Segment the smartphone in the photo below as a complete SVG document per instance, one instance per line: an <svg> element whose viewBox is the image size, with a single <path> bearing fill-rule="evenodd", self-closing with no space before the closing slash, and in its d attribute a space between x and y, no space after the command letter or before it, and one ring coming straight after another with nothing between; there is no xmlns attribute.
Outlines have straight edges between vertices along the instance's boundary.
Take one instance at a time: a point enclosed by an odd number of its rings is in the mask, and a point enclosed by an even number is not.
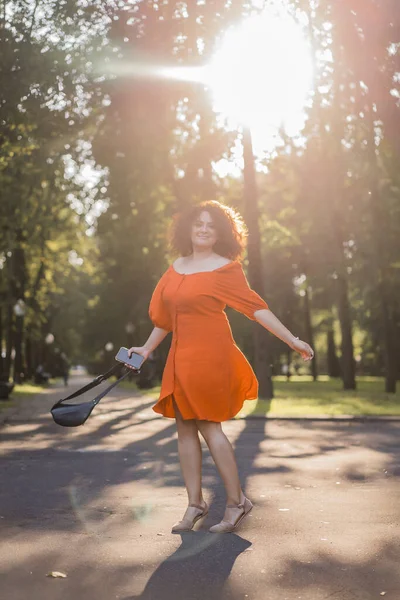
<svg viewBox="0 0 400 600"><path fill-rule="evenodd" d="M139 370L141 366L144 361L144 357L139 354L132 352L130 359L128 353L128 349L122 346L115 357L116 360L132 367Z"/></svg>

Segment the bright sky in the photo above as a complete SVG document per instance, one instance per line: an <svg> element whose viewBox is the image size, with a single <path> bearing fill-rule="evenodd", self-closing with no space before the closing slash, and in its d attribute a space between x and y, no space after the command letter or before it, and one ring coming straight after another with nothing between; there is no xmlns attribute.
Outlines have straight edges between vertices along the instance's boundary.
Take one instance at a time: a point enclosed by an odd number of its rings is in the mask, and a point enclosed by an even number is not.
<svg viewBox="0 0 400 600"><path fill-rule="evenodd" d="M200 69L183 68L165 69L160 76L204 82L211 92L214 110L218 115L218 120L229 129L240 129L242 125L249 126L252 132L254 153L260 157L274 150L279 140L278 131L282 126L290 137L298 137L307 117L304 111L313 82L313 71L310 47L303 33L302 27L284 10L284 2L280 1L256 16L249 18L227 32L221 41L218 51L209 65ZM241 143L235 148L233 165L224 160L219 162L216 169L221 176L229 172L239 174L241 166Z"/></svg>
<svg viewBox="0 0 400 600"><path fill-rule="evenodd" d="M248 19L226 33L214 58L207 67L193 69L182 67L168 69L152 68L154 77L168 77L185 80L200 81L210 90L214 109L218 115L218 120L230 129L237 130L244 124L252 129L254 155L261 157L271 153L279 142L278 131L282 126L290 137L300 136L306 117L304 110L312 87L313 73L310 47L304 35L302 26L289 16L284 7L284 1L280 0L262 13ZM216 173L222 177L228 174L239 176L242 168L242 148L239 140L234 149L233 161L221 160L214 166ZM149 66L119 62L108 66L110 73L120 77L140 76L145 68L149 76ZM102 62L102 75L106 75Z"/></svg>
<svg viewBox="0 0 400 600"><path fill-rule="evenodd" d="M270 152L276 147L278 130L282 125L287 134L292 137L299 135L306 118L304 110L312 84L313 74L311 52L300 25L282 11L278 14L271 11L265 11L262 16L249 18L239 26L227 33L221 44L220 48L206 72L206 80L211 88L215 110L224 118L233 129L243 124L251 128L255 154L260 156L265 152Z"/></svg>

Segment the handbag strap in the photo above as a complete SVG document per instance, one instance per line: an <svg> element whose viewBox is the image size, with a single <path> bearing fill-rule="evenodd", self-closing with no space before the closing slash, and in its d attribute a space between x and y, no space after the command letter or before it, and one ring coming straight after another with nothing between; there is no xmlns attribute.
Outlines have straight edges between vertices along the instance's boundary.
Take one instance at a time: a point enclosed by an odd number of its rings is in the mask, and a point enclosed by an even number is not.
<svg viewBox="0 0 400 600"><path fill-rule="evenodd" d="M67 397L60 400L55 404L53 408L60 406L63 402L77 397L92 389L97 386L104 381L108 379L113 375L119 372L123 369L127 369L125 373L92 400L93 405L95 405L112 389L117 385L131 373L133 370L120 364L117 364L104 374L102 374L97 377L91 382L78 390ZM139 370L136 372L139 373Z"/></svg>

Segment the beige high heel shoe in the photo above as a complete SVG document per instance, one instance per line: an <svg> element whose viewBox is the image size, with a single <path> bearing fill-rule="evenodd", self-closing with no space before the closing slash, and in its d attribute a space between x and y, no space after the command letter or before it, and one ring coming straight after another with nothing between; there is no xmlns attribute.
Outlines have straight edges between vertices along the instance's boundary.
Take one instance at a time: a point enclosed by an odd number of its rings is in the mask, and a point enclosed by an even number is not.
<svg viewBox="0 0 400 600"><path fill-rule="evenodd" d="M207 502L204 507L198 504L189 504L188 508L186 511L186 513L191 506L198 509L202 512L194 515L196 516L191 517L185 513L183 519L176 523L172 528L171 533L179 533L187 531L191 531L196 522L200 519L207 515L209 510Z"/></svg>
<svg viewBox="0 0 400 600"><path fill-rule="evenodd" d="M235 522L233 523L223 520L219 523L211 527L208 531L215 533L224 533L231 532L237 528L242 521L252 509L253 505L249 499L245 497L244 502L239 504L227 505L226 504L227 508L239 508L243 509L243 513L239 516Z"/></svg>

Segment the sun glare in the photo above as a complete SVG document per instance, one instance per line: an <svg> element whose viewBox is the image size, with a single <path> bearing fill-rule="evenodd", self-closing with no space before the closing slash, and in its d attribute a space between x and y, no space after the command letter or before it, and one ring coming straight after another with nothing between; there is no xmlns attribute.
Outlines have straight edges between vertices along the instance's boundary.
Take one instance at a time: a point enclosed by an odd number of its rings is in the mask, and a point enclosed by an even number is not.
<svg viewBox="0 0 400 600"><path fill-rule="evenodd" d="M305 120L304 108L312 83L312 68L311 53L300 26L287 14L276 14L266 11L260 16L249 18L239 26L229 31L224 38L210 65L205 69L205 80L212 93L215 111L225 117L232 126L244 124L252 129L254 148L257 153L274 148L278 129L283 125L288 135L295 136L300 132Z"/></svg>
<svg viewBox="0 0 400 600"><path fill-rule="evenodd" d="M279 130L282 126L290 137L299 136L306 119L305 108L313 83L313 70L310 46L303 32L303 26L294 20L285 9L285 0L270 1L269 7L260 14L248 18L226 32L211 62L207 66L188 67L182 66L168 67L128 61L109 64L106 70L118 77L138 77L163 78L195 82L205 86L211 93L214 111L218 114L221 125L231 129L237 129L243 125L250 127L252 132L254 153L259 156L274 150L278 141ZM233 162L241 161L240 148Z"/></svg>

